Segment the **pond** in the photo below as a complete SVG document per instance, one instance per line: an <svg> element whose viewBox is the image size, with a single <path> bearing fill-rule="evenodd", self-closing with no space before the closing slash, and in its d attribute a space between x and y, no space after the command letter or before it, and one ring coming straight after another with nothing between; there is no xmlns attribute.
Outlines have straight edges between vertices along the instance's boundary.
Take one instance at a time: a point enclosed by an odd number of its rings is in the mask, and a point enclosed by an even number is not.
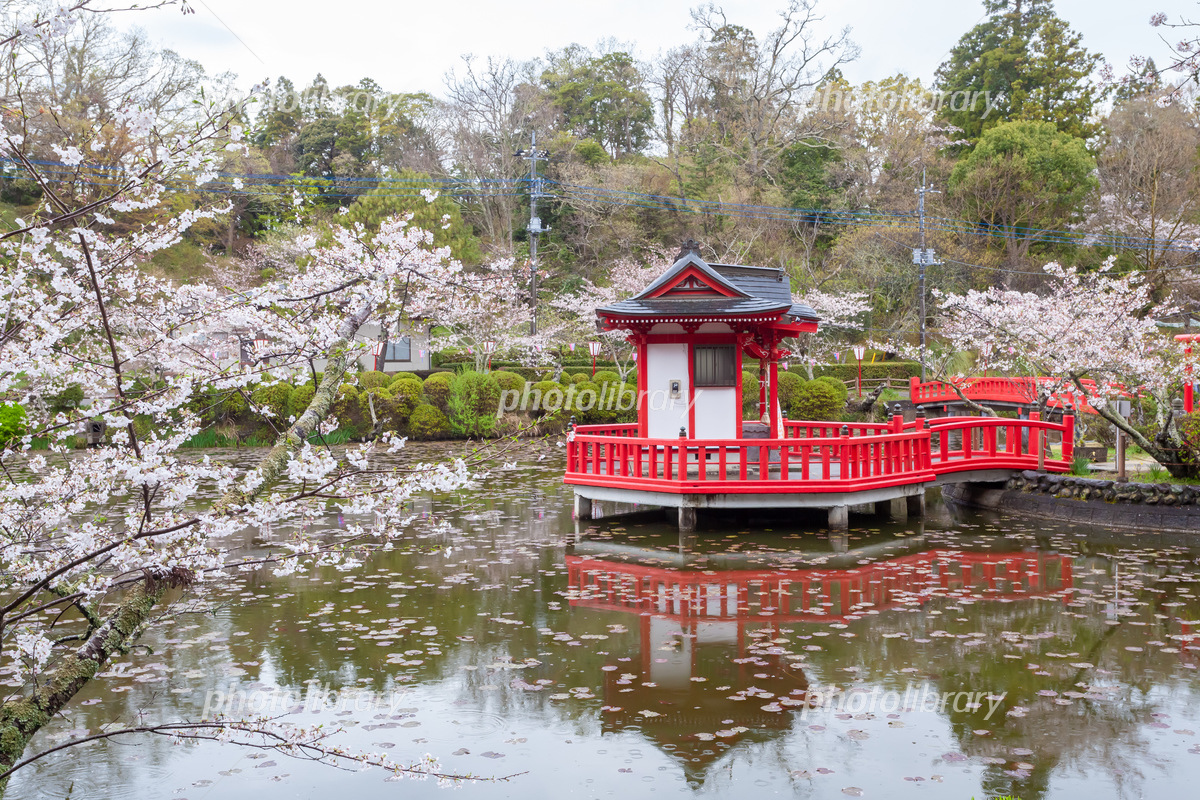
<svg viewBox="0 0 1200 800"><path fill-rule="evenodd" d="M1200 783L1200 642L1189 648L1199 617L1200 541L966 514L931 500L927 517L900 525L852 515L849 535L828 536L814 519L753 515L709 520L686 538L653 513L574 523L560 450L551 443L526 443L499 459L477 491L420 501L415 522L391 551L376 553L356 569L289 576L246 575L152 629L127 659L98 678L36 742L42 748L115 722L193 720L207 713L285 713L298 724L342 726L339 742L407 761L432 753L447 772L512 779L466 784L460 798L661 796L980 797L1011 794L1024 798L1183 796ZM441 796L435 781L393 784L380 769L352 772L229 745L130 737L59 751L16 775L9 798L232 798ZM434 458L462 445L415 446L407 457Z"/></svg>

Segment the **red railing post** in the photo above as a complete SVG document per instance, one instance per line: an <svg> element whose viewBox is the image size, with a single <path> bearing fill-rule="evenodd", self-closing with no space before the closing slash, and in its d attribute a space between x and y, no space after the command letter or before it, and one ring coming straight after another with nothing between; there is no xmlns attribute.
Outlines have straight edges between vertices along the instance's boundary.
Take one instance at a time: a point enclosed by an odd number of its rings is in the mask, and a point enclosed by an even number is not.
<svg viewBox="0 0 1200 800"><path fill-rule="evenodd" d="M1062 459L1069 467L1073 459L1073 446L1075 423L1075 415L1070 409L1063 415L1063 420L1064 428L1062 436Z"/></svg>

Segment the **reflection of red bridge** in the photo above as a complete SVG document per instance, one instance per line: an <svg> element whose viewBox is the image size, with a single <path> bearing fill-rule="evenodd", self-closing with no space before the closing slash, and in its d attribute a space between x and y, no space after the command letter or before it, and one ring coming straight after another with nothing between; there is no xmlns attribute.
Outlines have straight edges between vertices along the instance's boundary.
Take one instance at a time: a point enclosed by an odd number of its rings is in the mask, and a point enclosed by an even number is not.
<svg viewBox="0 0 1200 800"><path fill-rule="evenodd" d="M963 402L959 392L968 399L979 404L1020 407L1035 406L1048 386L1059 383L1056 379L1045 377L967 377L953 384L940 381L922 382L914 376L910 381L910 399L914 405L959 405ZM1047 408L1059 409L1070 408L1091 414L1097 413L1088 402L1087 395L1068 389L1049 393L1046 403ZM1093 380L1083 380L1082 384L1090 393L1095 393L1097 386Z"/></svg>
<svg viewBox="0 0 1200 800"><path fill-rule="evenodd" d="M579 594L570 601L573 606L644 612L681 622L696 621L827 622L872 610L880 611L903 605L922 604L932 597L962 590L978 592L986 599L1024 598L1048 595L1073 586L1071 557L1041 552L1021 553L968 552L934 549L848 569L799 569L683 571L667 568L566 556L570 588Z"/></svg>

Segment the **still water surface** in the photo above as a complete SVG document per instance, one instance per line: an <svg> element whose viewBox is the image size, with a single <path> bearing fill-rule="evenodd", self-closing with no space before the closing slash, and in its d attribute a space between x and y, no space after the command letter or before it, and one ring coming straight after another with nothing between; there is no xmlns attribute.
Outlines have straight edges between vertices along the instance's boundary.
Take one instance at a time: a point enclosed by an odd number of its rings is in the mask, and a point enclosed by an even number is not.
<svg viewBox="0 0 1200 800"><path fill-rule="evenodd" d="M516 469L496 468L476 491L419 503L420 519L390 552L376 554L356 570L280 578L253 574L205 599L216 612L183 614L145 636L132 656L97 680L41 739L43 747L115 721L199 719L206 710L287 711L297 723L341 725L344 744L406 760L432 752L447 771L513 779L459 788L460 798L707 796L965 798L1012 794L1022 798L1189 797L1200 783L1200 639L1189 649L1199 617L1200 539L1131 535L1051 523L963 514L932 501L927 519L896 526L872 517L852 517L850 535L830 538L813 518L736 516L713 521L685 540L653 514L577 524L571 518L571 492L561 484L561 449L527 444ZM216 743L178 745L155 738L100 743L61 752L17 774L9 798L244 798L445 796L433 782L390 782L380 770L350 772ZM455 446L416 446L408 457L435 457Z"/></svg>

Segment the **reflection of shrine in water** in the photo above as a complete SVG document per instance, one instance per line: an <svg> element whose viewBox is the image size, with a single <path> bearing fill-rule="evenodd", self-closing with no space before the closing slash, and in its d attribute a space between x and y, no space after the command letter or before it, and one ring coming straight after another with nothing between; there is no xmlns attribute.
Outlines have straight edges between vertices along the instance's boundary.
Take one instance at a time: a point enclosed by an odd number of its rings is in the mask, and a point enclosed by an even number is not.
<svg viewBox="0 0 1200 800"><path fill-rule="evenodd" d="M681 554L624 545L584 542L565 557L571 607L638 614L639 656L606 673L604 700L611 710L603 715L605 731L635 729L680 760L690 783L702 783L708 767L739 741L767 741L791 729L793 717L788 711L805 705L807 685L800 656L790 650L783 625L853 621L900 606L921 606L933 598L969 593L983 600L1011 600L1053 595L1073 586L1071 557L1050 552L985 552L929 547L920 536L818 557L816 566L793 567L794 554L775 554L775 560L787 566L763 565L764 554Z"/></svg>

